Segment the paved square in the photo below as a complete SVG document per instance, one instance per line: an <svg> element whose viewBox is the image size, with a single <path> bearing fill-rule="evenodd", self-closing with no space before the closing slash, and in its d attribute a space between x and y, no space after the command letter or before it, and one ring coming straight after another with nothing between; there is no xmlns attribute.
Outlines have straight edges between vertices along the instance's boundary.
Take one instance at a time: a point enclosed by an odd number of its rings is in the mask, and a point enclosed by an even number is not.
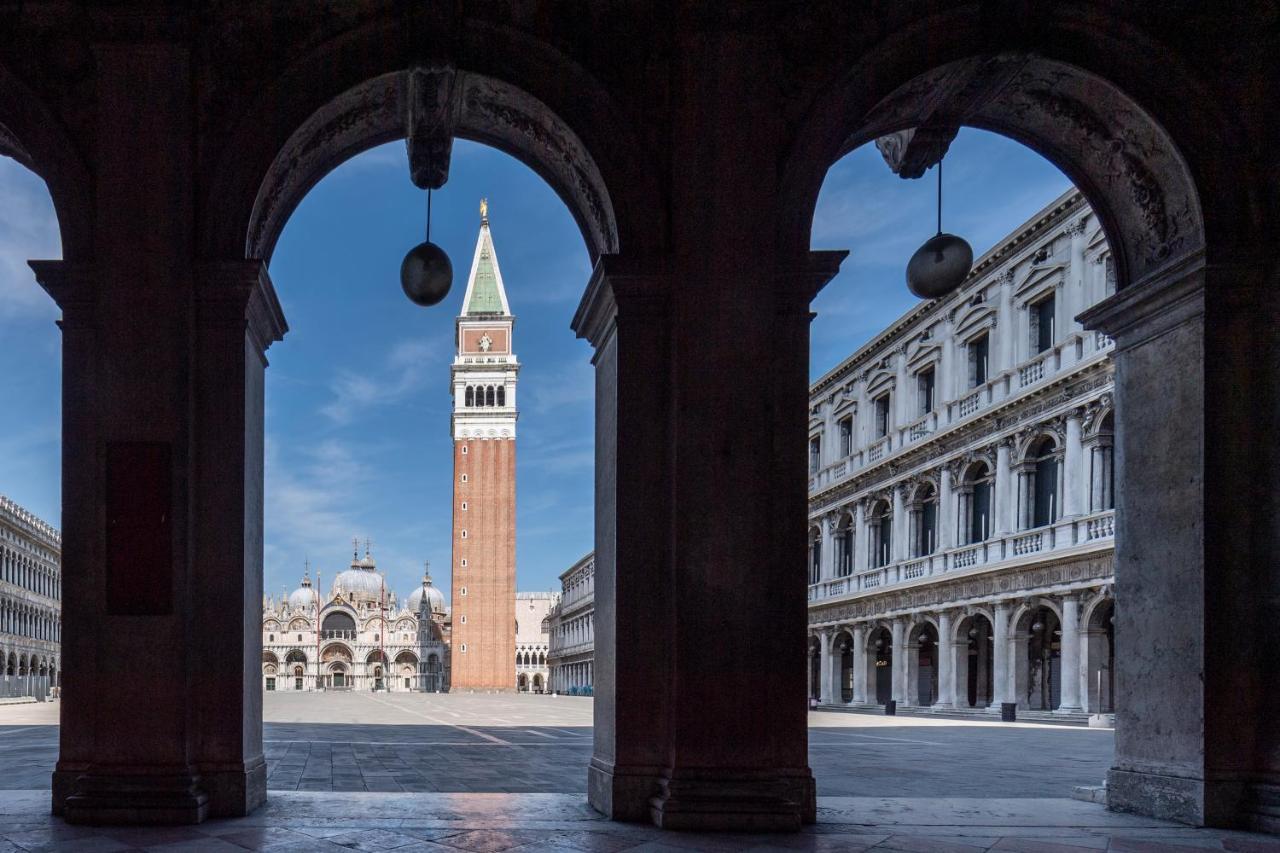
<svg viewBox="0 0 1280 853"><path fill-rule="evenodd" d="M267 693L264 730L269 789L301 791L583 793L592 745L592 699L525 695L312 693ZM1099 785L1111 760L1114 738L1112 731L1070 727L828 713L811 713L809 756L820 796L1065 798L1075 785ZM0 789L48 789L57 749L57 703L0 707Z"/></svg>

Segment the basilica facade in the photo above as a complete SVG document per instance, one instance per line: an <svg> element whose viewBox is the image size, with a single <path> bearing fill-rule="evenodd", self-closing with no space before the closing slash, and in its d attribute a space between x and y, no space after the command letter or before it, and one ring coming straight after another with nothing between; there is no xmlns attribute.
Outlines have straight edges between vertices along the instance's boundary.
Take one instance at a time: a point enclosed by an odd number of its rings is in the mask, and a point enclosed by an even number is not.
<svg viewBox="0 0 1280 853"><path fill-rule="evenodd" d="M353 690L407 692L446 692L450 685L450 622L443 594L434 585L428 571L419 586L402 600L389 590L368 549L363 558L354 552L350 565L336 575L328 592L321 594L319 574L314 584L306 572L299 587L283 597L264 599L262 626L262 670L265 691Z"/></svg>
<svg viewBox="0 0 1280 853"><path fill-rule="evenodd" d="M1113 367L1109 337L1084 330L1075 317L1115 291L1114 263L1099 222L1078 190L1063 195L977 260L964 286L952 296L918 305L813 384L810 389L808 607L810 692L822 706L874 709L893 703L897 709L1080 719L1113 711L1114 611Z"/></svg>

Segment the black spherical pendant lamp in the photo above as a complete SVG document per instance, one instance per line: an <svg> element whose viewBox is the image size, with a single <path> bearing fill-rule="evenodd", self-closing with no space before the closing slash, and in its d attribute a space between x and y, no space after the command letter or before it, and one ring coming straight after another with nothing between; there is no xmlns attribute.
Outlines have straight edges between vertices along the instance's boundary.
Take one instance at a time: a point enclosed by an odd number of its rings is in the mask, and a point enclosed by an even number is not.
<svg viewBox="0 0 1280 853"><path fill-rule="evenodd" d="M963 239L955 235L943 233L941 227L941 178L942 162L937 163L938 175L937 209L938 233L925 242L913 255L908 263L906 271L907 286L912 293L922 299L937 299L949 294L961 286L973 266L973 254L970 245Z"/></svg>
<svg viewBox="0 0 1280 853"><path fill-rule="evenodd" d="M402 262L400 273L402 288L407 297L415 304L426 307L435 305L442 301L450 291L453 275L450 259L442 248L430 241L431 205L431 191L428 189L426 241L415 246L408 252Z"/></svg>

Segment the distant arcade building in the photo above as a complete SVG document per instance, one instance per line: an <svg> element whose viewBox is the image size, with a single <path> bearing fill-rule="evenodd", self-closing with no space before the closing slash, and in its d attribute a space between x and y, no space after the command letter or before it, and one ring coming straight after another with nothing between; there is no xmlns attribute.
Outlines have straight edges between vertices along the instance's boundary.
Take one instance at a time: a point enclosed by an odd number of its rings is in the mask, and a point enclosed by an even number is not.
<svg viewBox="0 0 1280 853"><path fill-rule="evenodd" d="M509 307L490 232L486 202L482 201L480 230L461 311L456 323L456 353L451 370L453 459L452 618L453 644L451 688L455 690L512 690L517 682L512 650L515 645L515 482L516 386L519 367L512 345L513 318Z"/></svg>

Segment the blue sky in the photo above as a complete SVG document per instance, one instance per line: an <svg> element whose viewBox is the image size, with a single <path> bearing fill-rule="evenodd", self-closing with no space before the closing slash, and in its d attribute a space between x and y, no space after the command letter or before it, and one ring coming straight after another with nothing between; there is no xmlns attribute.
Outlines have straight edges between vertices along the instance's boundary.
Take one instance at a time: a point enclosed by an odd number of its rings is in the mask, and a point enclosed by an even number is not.
<svg viewBox="0 0 1280 853"><path fill-rule="evenodd" d="M592 547L592 378L589 346L571 333L568 325L590 271L584 242L566 207L541 179L513 158L477 144L457 142L448 185L433 198L433 238L454 260L455 284L444 304L424 310L407 302L399 287L398 268L404 253L424 236L425 195L410 184L402 142L367 151L333 171L309 193L285 227L270 268L291 332L268 352L265 588L270 595L297 585L305 559L328 580L350 560L351 537L373 539L373 554L400 596L418 584L424 560L431 560L435 582L448 592L451 467L448 382L454 318L459 309L479 224L478 200L488 197L492 232L516 323L515 346L521 361L517 499L517 571L520 590L555 589L559 572ZM51 203L40 179L0 157L0 490L53 524L59 524L59 337L56 307L35 283L25 259L59 257L60 245ZM811 375L821 375L915 303L902 278L908 256L934 232L934 178L905 182L890 173L873 146L863 146L833 166L818 200L812 246L852 250L840 273L815 300ZM1064 176L1038 155L1000 136L965 129L954 142L946 160L943 229L965 236L980 254L1070 186Z"/></svg>

